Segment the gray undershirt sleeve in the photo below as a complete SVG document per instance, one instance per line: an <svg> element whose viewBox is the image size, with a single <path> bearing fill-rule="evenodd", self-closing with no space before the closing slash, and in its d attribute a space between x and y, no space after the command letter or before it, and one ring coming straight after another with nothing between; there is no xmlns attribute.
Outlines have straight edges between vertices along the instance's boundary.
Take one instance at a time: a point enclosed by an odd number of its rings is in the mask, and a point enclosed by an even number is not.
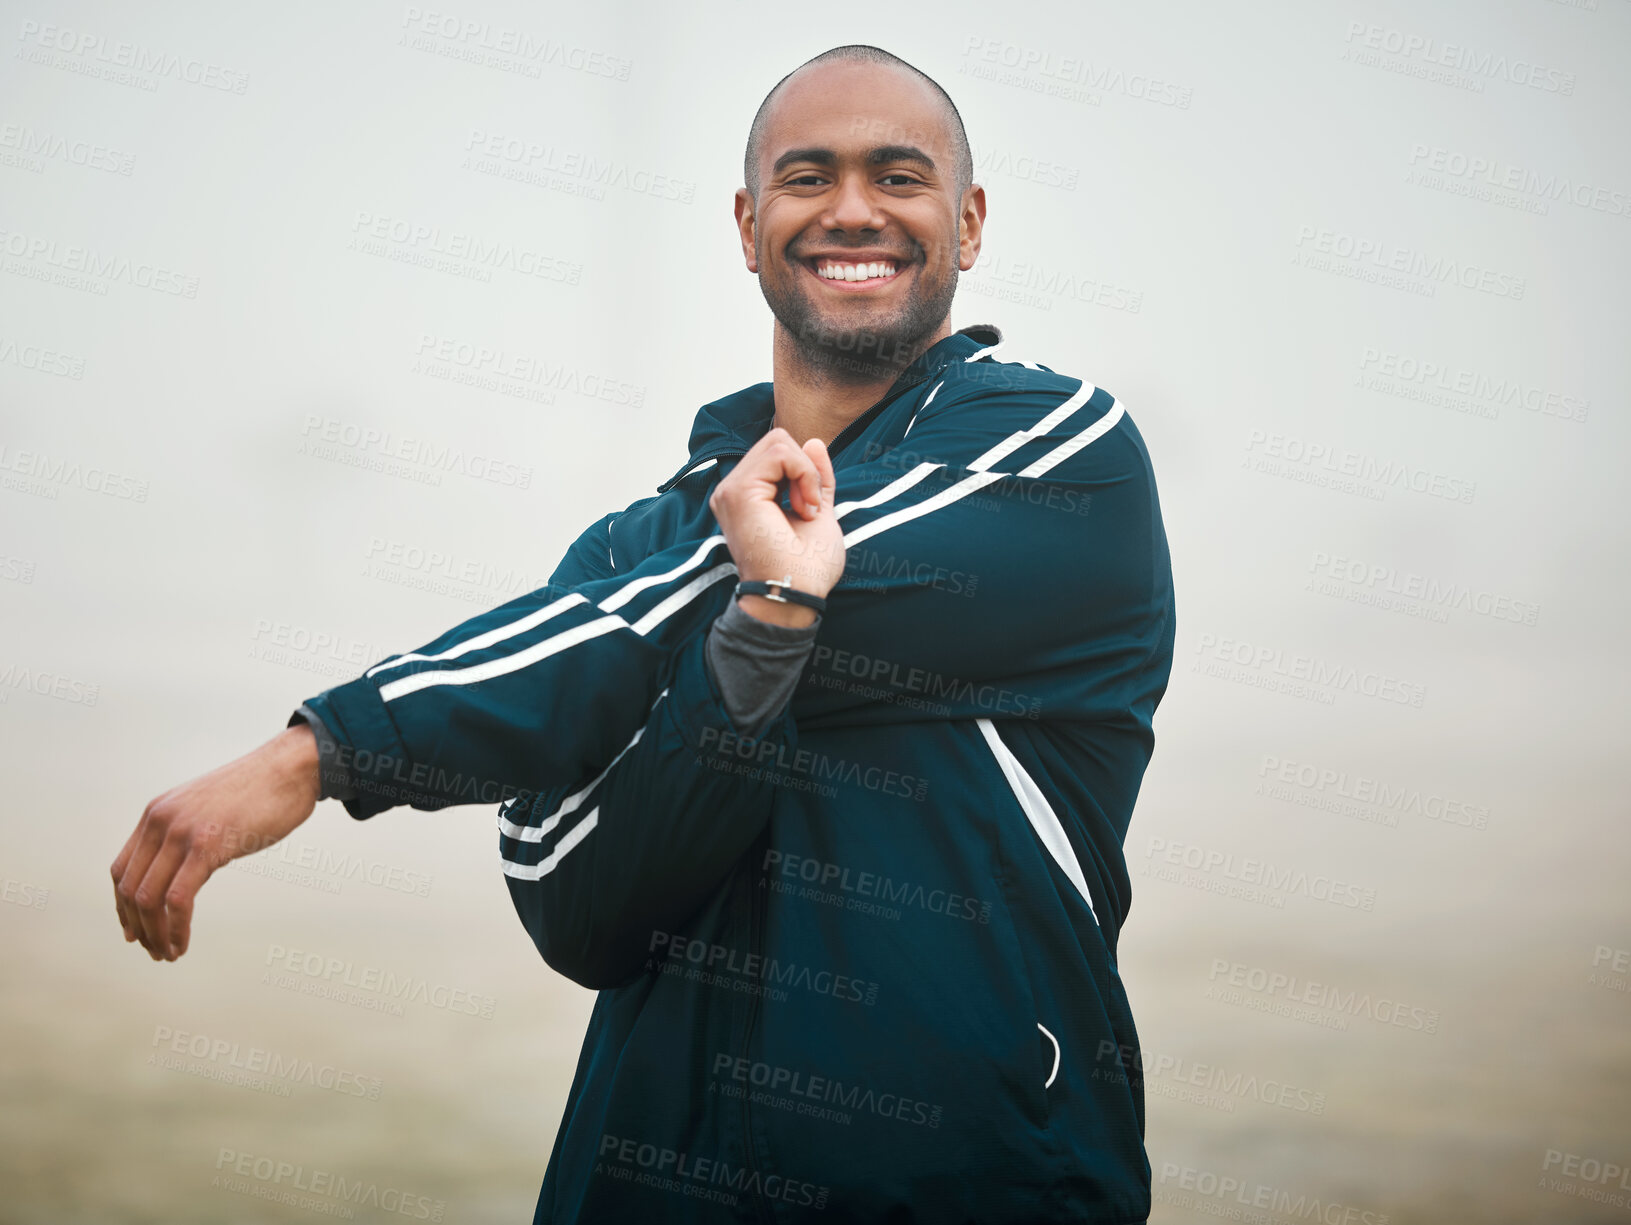
<svg viewBox="0 0 1631 1225"><path fill-rule="evenodd" d="M302 720L310 725L317 741L320 772L320 799L336 799L344 801L356 798L355 788L345 767L340 763L337 742L319 716L303 703L289 720L289 727Z"/></svg>
<svg viewBox="0 0 1631 1225"><path fill-rule="evenodd" d="M793 694L822 622L820 613L810 626L793 628L761 621L743 610L735 598L710 628L705 650L707 667L721 693L728 713L741 734L750 738L760 735L781 712Z"/></svg>

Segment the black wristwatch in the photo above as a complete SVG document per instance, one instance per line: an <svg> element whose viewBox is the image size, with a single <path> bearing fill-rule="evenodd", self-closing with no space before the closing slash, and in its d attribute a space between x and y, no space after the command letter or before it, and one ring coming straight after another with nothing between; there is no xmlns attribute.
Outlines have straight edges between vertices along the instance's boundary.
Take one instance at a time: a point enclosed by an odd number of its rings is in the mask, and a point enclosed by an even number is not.
<svg viewBox="0 0 1631 1225"><path fill-rule="evenodd" d="M759 595L776 602L799 604L813 609L820 613L826 610L826 599L792 588L790 574L781 580L759 581L739 581L735 594L736 598L746 595Z"/></svg>

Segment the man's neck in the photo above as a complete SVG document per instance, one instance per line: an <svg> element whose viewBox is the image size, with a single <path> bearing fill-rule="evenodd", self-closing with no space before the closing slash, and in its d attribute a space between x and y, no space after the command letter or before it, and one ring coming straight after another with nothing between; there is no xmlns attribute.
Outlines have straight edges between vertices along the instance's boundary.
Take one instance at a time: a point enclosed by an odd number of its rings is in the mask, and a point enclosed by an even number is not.
<svg viewBox="0 0 1631 1225"><path fill-rule="evenodd" d="M880 364L870 369L840 372L811 362L778 322L775 326L773 350L774 427L785 428L799 445L814 437L829 445L843 429L884 396L910 362L953 333L948 316L939 329L912 352L906 363L898 366Z"/></svg>

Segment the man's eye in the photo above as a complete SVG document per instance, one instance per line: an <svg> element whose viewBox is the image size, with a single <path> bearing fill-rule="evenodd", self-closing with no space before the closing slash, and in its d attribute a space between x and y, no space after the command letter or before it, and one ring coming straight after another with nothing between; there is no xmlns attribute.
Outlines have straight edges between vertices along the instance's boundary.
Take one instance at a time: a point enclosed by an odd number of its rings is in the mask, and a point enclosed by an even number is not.
<svg viewBox="0 0 1631 1225"><path fill-rule="evenodd" d="M795 177L787 182L791 185L818 185L825 180L822 176L815 174L808 174Z"/></svg>
<svg viewBox="0 0 1631 1225"><path fill-rule="evenodd" d="M916 177L909 174L896 172L883 177L882 181L888 186L910 186L919 183Z"/></svg>

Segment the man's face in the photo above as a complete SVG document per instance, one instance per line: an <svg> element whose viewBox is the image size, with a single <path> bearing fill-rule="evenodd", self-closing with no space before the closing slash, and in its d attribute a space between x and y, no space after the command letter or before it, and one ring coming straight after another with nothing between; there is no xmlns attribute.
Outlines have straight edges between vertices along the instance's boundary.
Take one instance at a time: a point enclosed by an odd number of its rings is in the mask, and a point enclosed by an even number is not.
<svg viewBox="0 0 1631 1225"><path fill-rule="evenodd" d="M756 272L773 315L807 361L837 378L870 379L909 363L946 324L959 270L973 267L984 210L983 191L978 187L958 196L950 117L930 86L902 68L862 63L831 62L803 70L788 82L772 104L760 150L760 191L756 202L744 191L737 192L737 215L748 269Z"/></svg>

